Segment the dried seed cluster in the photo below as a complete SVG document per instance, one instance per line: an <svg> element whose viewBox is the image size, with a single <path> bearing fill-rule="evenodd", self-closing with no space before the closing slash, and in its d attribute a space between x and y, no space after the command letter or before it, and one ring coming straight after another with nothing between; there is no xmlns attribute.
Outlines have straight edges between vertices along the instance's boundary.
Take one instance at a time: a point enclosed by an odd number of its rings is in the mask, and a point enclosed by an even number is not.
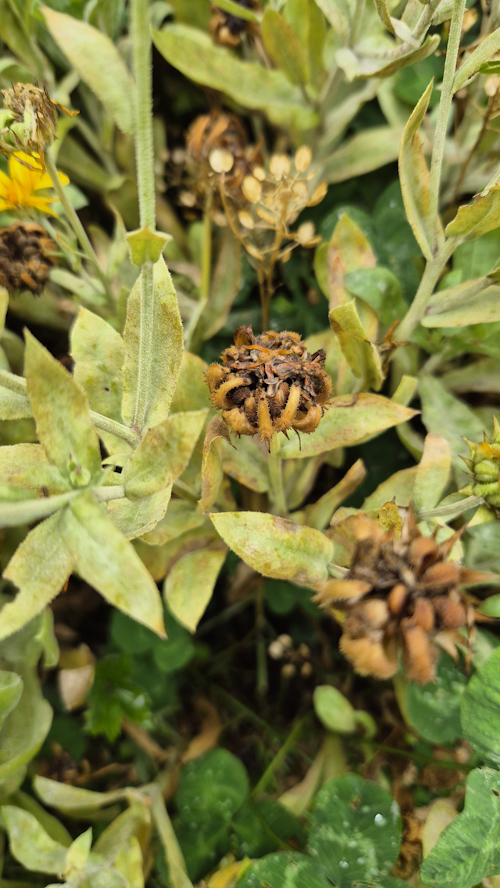
<svg viewBox="0 0 500 888"><path fill-rule="evenodd" d="M0 229L0 285L6 288L9 293L20 290L28 290L37 296L41 293L48 278L51 267L57 264L57 259L53 254L57 249L56 245L41 226L32 222L16 221L7 227Z"/></svg>
<svg viewBox="0 0 500 888"><path fill-rule="evenodd" d="M217 44L234 48L239 46L245 33L251 31L252 27L251 23L235 15L225 12L216 5L212 5L212 15L209 24L209 30L213 40ZM258 0L235 0L239 5L247 9L254 10L258 9Z"/></svg>
<svg viewBox="0 0 500 888"><path fill-rule="evenodd" d="M293 645L292 638L286 634L282 634L271 643L268 648L268 655L274 660L278 661L282 660L284 661L281 672L284 678L291 678L298 673L304 678L310 677L313 672L313 667L310 661L311 653L309 648L305 643L301 643L296 649Z"/></svg>
<svg viewBox="0 0 500 888"><path fill-rule="evenodd" d="M255 336L250 325L237 328L234 338L235 344L221 354L222 365L214 363L207 369L206 378L212 397L212 404L223 411L222 416L234 434L254 435L257 431L268 447L274 432L286 432L292 428L299 432L312 433L317 427L331 393L331 381L324 369L325 354L322 350L310 355L299 335L292 332L275 333L271 331Z"/></svg>
<svg viewBox="0 0 500 888"><path fill-rule="evenodd" d="M21 147L28 153L37 152L43 167L44 150L55 141L57 134L57 116L56 107L68 116L75 116L79 111L69 111L50 97L46 87L40 88L38 84L22 83L18 82L13 84L11 88L1 90L4 108L11 113L13 122L17 124L24 124L24 133L22 138L14 131L17 151Z"/></svg>
<svg viewBox="0 0 500 888"><path fill-rule="evenodd" d="M315 598L320 605L346 614L340 648L359 674L388 678L396 673L398 666L398 649L402 649L404 666L409 679L422 684L435 681L435 666L438 655L437 644L457 659L456 631L464 626L470 630L478 615L473 604L474 600L460 589L461 584L480 581L485 576L463 568L456 562L446 560L461 531L438 545L434 537L423 536L417 526L411 506L405 517L399 539L393 532L384 532L375 521L360 513L354 523L355 546L349 572L344 579L328 581Z"/></svg>
<svg viewBox="0 0 500 888"><path fill-rule="evenodd" d="M498 513L500 509L500 425L495 417L492 438L484 436L484 441L477 443L470 442L466 438L470 451L470 459L463 458L471 473L472 482L460 491L466 495L482 496L488 505Z"/></svg>

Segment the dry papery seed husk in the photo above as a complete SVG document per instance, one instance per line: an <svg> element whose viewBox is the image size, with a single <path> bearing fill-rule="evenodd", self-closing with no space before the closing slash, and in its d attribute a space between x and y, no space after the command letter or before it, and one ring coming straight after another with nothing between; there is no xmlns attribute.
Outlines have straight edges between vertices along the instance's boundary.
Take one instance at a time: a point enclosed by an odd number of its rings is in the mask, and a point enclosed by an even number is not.
<svg viewBox="0 0 500 888"><path fill-rule="evenodd" d="M344 579L327 581L315 597L316 603L332 612L343 612L346 616L342 625L341 650L359 674L385 678L391 678L398 670L398 651L401 650L405 671L409 679L422 684L435 681L435 668L440 646L458 661L456 642L462 640L457 631L465 627L470 634L476 619L486 619L476 609L477 600L462 590L460 586L490 579L489 575L466 569L456 562L447 560L455 543L463 533L464 527L442 542L438 544L434 536L424 536L417 527L413 509L411 505L406 513L399 539L393 531L384 532L375 521L362 513L357 514L352 524L355 542L350 569Z"/></svg>
<svg viewBox="0 0 500 888"><path fill-rule="evenodd" d="M42 291L48 278L51 267L57 264L57 258L53 255L57 249L56 245L41 226L33 222L16 221L7 227L0 229L0 285L6 288L9 293L27 289L35 295L39 295Z"/></svg>
<svg viewBox="0 0 500 888"><path fill-rule="evenodd" d="M250 325L238 327L234 336L234 345L221 354L222 365L214 363L207 369L206 378L214 406L222 410L222 416L231 430L238 436L259 434L268 447L274 432L288 432L291 428L298 432L311 433L317 428L331 393L331 381L324 369L325 353L320 350L311 355L297 333L291 332L278 333L270 331L255 336Z"/></svg>

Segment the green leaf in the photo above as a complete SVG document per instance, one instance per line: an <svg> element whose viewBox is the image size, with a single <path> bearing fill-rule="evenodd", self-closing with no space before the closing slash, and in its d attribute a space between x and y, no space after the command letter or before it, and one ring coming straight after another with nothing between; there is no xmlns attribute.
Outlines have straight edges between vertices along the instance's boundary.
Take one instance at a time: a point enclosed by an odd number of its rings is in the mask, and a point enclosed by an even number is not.
<svg viewBox="0 0 500 888"><path fill-rule="evenodd" d="M453 885L459 888L471 888L481 882L484 877L500 874L498 850L500 835L500 775L498 771L486 768L473 770L468 776L464 810L441 834L435 846L421 866L420 876L424 884L432 886L446 886Z"/></svg>
<svg viewBox="0 0 500 888"><path fill-rule="evenodd" d="M414 484L418 467L414 466L401 470L395 473L377 487L375 491L364 500L362 507L363 511L379 510L384 504L390 502L395 496L398 505L403 506L408 506L413 497Z"/></svg>
<svg viewBox="0 0 500 888"><path fill-rule="evenodd" d="M309 71L306 57L298 37L285 19L275 10L270 7L266 7L262 20L261 27L262 39L268 54L274 63L287 77L292 84L303 85L309 81Z"/></svg>
<svg viewBox="0 0 500 888"><path fill-rule="evenodd" d="M326 581L328 576L327 565L333 558L333 544L325 535L318 531L270 514L257 512L228 512L214 514L210 516L218 533L236 554L262 575L275 578L293 580L299 584L312 585Z"/></svg>
<svg viewBox="0 0 500 888"><path fill-rule="evenodd" d="M361 393L357 395L342 395L332 400L316 431L310 435L302 437L301 442L293 439L283 444L280 452L283 459L304 458L340 447L358 444L368 437L407 420L416 415L416 411L397 404L393 401L382 396L370 393Z"/></svg>
<svg viewBox="0 0 500 888"><path fill-rule="evenodd" d="M252 490L262 493L266 492L269 487L268 460L260 450L255 440L249 437L241 437L233 444L223 441L221 442L222 462L224 472L244 486Z"/></svg>
<svg viewBox="0 0 500 888"><path fill-rule="evenodd" d="M151 230L147 226L128 233L126 237L129 245L132 263L137 266L141 266L146 262L151 262L156 263L159 259L166 244L173 239L171 235Z"/></svg>
<svg viewBox="0 0 500 888"><path fill-rule="evenodd" d="M22 694L23 688L23 682L20 676L16 673L3 670L0 670L0 731L2 728L6 719L17 705Z"/></svg>
<svg viewBox="0 0 500 888"><path fill-rule="evenodd" d="M235 1L237 0L215 0L214 6L217 6L230 14L242 19L246 22L252 22L259 23L260 19L251 9L247 9Z"/></svg>
<svg viewBox="0 0 500 888"><path fill-rule="evenodd" d="M407 310L407 305L402 296L401 287L397 278L389 269L380 267L361 268L344 275L344 286L352 296L361 298L371 306L376 312L384 326L390 327L394 322L402 319Z"/></svg>
<svg viewBox="0 0 500 888"><path fill-rule="evenodd" d="M436 219L429 219L429 190L430 176L423 150L422 141L418 131L426 114L433 88L432 79L411 115L405 127L401 142L399 157L399 173L403 198L408 220L418 243L426 259L431 260L433 253L432 248Z"/></svg>
<svg viewBox="0 0 500 888"><path fill-rule="evenodd" d="M182 356L181 365L178 379L170 409L170 413L198 410L210 406L210 401L208 387L205 380L205 373L207 369L207 365L200 357L184 350Z"/></svg>
<svg viewBox="0 0 500 888"><path fill-rule="evenodd" d="M461 89L470 78L479 72L480 68L500 50L500 28L496 28L492 33L488 34L470 54L465 56L465 60L456 72L453 82L453 91L454 93Z"/></svg>
<svg viewBox="0 0 500 888"><path fill-rule="evenodd" d="M401 128L395 127L382 126L365 129L348 139L328 157L323 169L322 179L331 184L342 182L373 171L397 160L402 132Z"/></svg>
<svg viewBox="0 0 500 888"><path fill-rule="evenodd" d="M37 775L34 776L33 783L34 791L45 805L56 808L67 816L78 818L82 812L90 813L99 811L103 808L123 799L125 795L125 790L118 790L101 793L77 787Z"/></svg>
<svg viewBox="0 0 500 888"><path fill-rule="evenodd" d="M352 734L356 729L356 722L355 711L345 696L333 686L327 685L320 685L315 688L313 700L315 713L324 726L331 732L343 734Z"/></svg>
<svg viewBox="0 0 500 888"><path fill-rule="evenodd" d="M462 735L460 720L460 701L467 684L467 679L459 670L451 657L442 652L438 663L435 683L423 685L408 682L405 695L405 712L412 727L428 742L446 745L451 744Z"/></svg>
<svg viewBox="0 0 500 888"><path fill-rule="evenodd" d="M417 470L413 494L413 503L417 513L422 510L434 508L443 497L449 481L451 466L451 457L449 445L443 437L434 433L429 433L426 437L423 455Z"/></svg>
<svg viewBox="0 0 500 888"><path fill-rule="evenodd" d="M128 540L144 536L155 528L160 520L164 517L170 502L171 492L171 487L167 487L147 497L134 501L125 498L111 501L108 506L108 514L114 524Z"/></svg>
<svg viewBox="0 0 500 888"><path fill-rule="evenodd" d="M151 345L152 364L154 371L151 376L145 422L145 428L152 428L165 420L168 415L180 369L183 346L182 324L179 312L176 295L169 272L161 256L154 268L154 315L152 319L153 335ZM140 336L140 312L141 280L140 276L132 290L127 303L127 318L123 336L126 355L123 371L123 395L122 412L125 423L134 424L137 394Z"/></svg>
<svg viewBox="0 0 500 888"><path fill-rule="evenodd" d="M33 416L33 412L29 401L27 397L3 387L0 379L0 420L11 420L27 418Z"/></svg>
<svg viewBox="0 0 500 888"><path fill-rule="evenodd" d="M220 416L216 415L209 421L203 447L202 474L202 486L201 497L199 501L199 512L207 512L216 501L222 481L224 472L222 464L222 444L221 439L231 443L228 426Z"/></svg>
<svg viewBox="0 0 500 888"><path fill-rule="evenodd" d="M330 323L339 340L344 357L356 376L363 380L364 386L374 388L377 392L382 387L384 376L379 355L376 346L371 342L367 338L356 309L355 299L331 310L329 314Z"/></svg>
<svg viewBox="0 0 500 888"><path fill-rule="evenodd" d="M100 100L108 113L124 133L133 134L135 130L134 110L135 96L135 86L126 65L113 42L103 33L87 23L65 14L46 7L40 7L45 18L49 31L60 49L77 71L81 78Z"/></svg>
<svg viewBox="0 0 500 888"><path fill-rule="evenodd" d="M85 728L92 735L104 734L111 743L119 736L124 718L147 729L152 726L150 702L142 686L131 680L132 662L128 654L111 654L99 660L96 665L94 681L87 699L87 705L85 713Z"/></svg>
<svg viewBox="0 0 500 888"><path fill-rule="evenodd" d="M350 888L356 882L372 882L374 876L379 877L387 876L398 856L401 838L401 821L398 805L386 790L374 783L364 780L356 774L349 774L330 781L319 791L315 798L309 822L309 853L314 856L316 869L321 869L331 882L340 888Z"/></svg>
<svg viewBox="0 0 500 888"><path fill-rule="evenodd" d="M446 237L460 238L466 240L472 240L500 227L500 185L495 185L486 191L476 196L471 204L459 207L456 216L447 226L445 231Z"/></svg>
<svg viewBox="0 0 500 888"><path fill-rule="evenodd" d="M233 818L233 826L234 832L239 842L237 856L260 857L279 848L280 844L291 843L302 848L306 846L306 833L298 818L277 801L267 798L256 799L248 799L242 806Z"/></svg>
<svg viewBox="0 0 500 888"><path fill-rule="evenodd" d="M317 861L297 852L287 852L270 854L257 861L253 862L244 872L237 882L238 888L260 888L264 885L275 886L282 888L331 888L331 884L325 876L318 870Z"/></svg>
<svg viewBox="0 0 500 888"><path fill-rule="evenodd" d="M99 591L111 604L160 635L164 635L164 628L161 601L156 585L129 541L125 539L101 505L97 503L91 493L82 493L71 504L61 523L61 535L74 560L75 568L82 579Z"/></svg>
<svg viewBox="0 0 500 888"><path fill-rule="evenodd" d="M35 418L38 437L49 459L73 487L81 487L99 479L102 473L99 440L91 422L88 402L82 389L67 370L26 330L25 373L28 393Z"/></svg>
<svg viewBox="0 0 500 888"><path fill-rule="evenodd" d="M478 753L487 760L495 763L497 767L500 763L500 711L499 707L500 699L500 649L494 651L483 666L471 679L462 698L461 711L461 717L464 736Z"/></svg>
<svg viewBox="0 0 500 888"><path fill-rule="evenodd" d="M71 343L70 354L75 362L74 377L86 393L91 409L117 421L122 422L121 408L122 394L122 369L125 357L125 350L122 338L113 327L95 314L81 307L75 323L71 331ZM119 441L121 447L127 447L126 443ZM104 436L107 443L112 436ZM117 439L112 437L112 443L116 445Z"/></svg>
<svg viewBox="0 0 500 888"><path fill-rule="evenodd" d="M367 472L362 460L357 460L348 470L340 481L315 502L306 508L307 522L308 526L321 530L325 529L329 525L335 511L341 503L349 497L365 479Z"/></svg>
<svg viewBox="0 0 500 888"><path fill-rule="evenodd" d="M435 304L421 320L422 325L429 328L454 327L461 327L470 325L494 322L500 320L500 286L490 286L475 295L470 287L470 297L465 301L467 297L467 286L462 284L452 290L465 290L460 296L460 300L465 303L455 308L449 307L445 301Z"/></svg>
<svg viewBox="0 0 500 888"><path fill-rule="evenodd" d="M204 409L199 411L173 414L158 425L146 432L141 442L128 461L122 474L126 496L133 500L149 496L171 485L179 476L188 464L202 429L208 410Z"/></svg>
<svg viewBox="0 0 500 888"><path fill-rule="evenodd" d="M169 502L167 511L165 515L156 525L153 529L146 534L142 535L144 541L150 545L160 546L194 528L200 527L206 519L204 515L198 514L193 504L187 501L179 499L174 499Z"/></svg>
<svg viewBox="0 0 500 888"><path fill-rule="evenodd" d="M73 570L74 564L72 557L62 538L62 527L66 515L62 512L51 516L31 530L17 549L4 571L4 577L20 588L15 600L4 605L1 612L0 629L0 640L17 631L30 620L42 611L59 592Z"/></svg>
<svg viewBox="0 0 500 888"><path fill-rule="evenodd" d="M21 676L23 683L23 690L19 702L7 717L0 734L0 780L4 780L14 775L36 756L49 731L52 719L52 709L46 700L42 696L39 682L36 672L36 661L31 665L27 663L25 658L25 662L20 669ZM24 641L29 640L29 633L24 633ZM40 655L38 647L37 660Z"/></svg>
<svg viewBox="0 0 500 888"><path fill-rule="evenodd" d="M217 578L226 556L225 546L224 549L202 550L186 554L177 561L167 575L164 587L164 595L171 612L178 621L190 631L194 632L212 596Z"/></svg>
<svg viewBox="0 0 500 888"><path fill-rule="evenodd" d="M201 321L203 329L203 339L208 340L226 324L233 303L241 287L242 275L242 246L228 226L221 230L220 234L218 255L212 279L208 301L203 310Z"/></svg>
<svg viewBox="0 0 500 888"><path fill-rule="evenodd" d="M58 875L65 872L67 848L51 838L32 814L13 805L2 805L0 809L0 821L8 834L10 850L14 858L22 864L28 870Z"/></svg>
<svg viewBox="0 0 500 888"><path fill-rule="evenodd" d="M419 389L422 405L422 420L428 431L443 436L448 443L451 452L452 464L455 477L459 486L463 486L465 469L461 455L469 457L469 450L463 439L465 437L473 441L480 441L483 436L483 424L465 403L452 395L438 378L423 374L420 378Z"/></svg>
<svg viewBox="0 0 500 888"><path fill-rule="evenodd" d="M246 108L265 111L272 123L299 130L308 130L318 123L318 114L305 105L299 89L292 86L282 72L268 69L260 64L240 60L228 49L214 45L209 36L198 29L180 24L173 24L160 31L152 31L154 44L167 61L195 82L221 91Z"/></svg>
<svg viewBox="0 0 500 888"><path fill-rule="evenodd" d="M250 788L248 776L242 762L225 749L217 748L206 753L183 767L180 773L178 787L175 800L183 822L202 821L205 811L216 815L224 822L228 822L248 796Z"/></svg>
<svg viewBox="0 0 500 888"><path fill-rule="evenodd" d="M14 486L33 491L38 490L39 494L48 495L58 494L68 490L70 485L61 475L57 467L49 463L43 447L37 444L24 443L0 447L0 479L6 483Z"/></svg>

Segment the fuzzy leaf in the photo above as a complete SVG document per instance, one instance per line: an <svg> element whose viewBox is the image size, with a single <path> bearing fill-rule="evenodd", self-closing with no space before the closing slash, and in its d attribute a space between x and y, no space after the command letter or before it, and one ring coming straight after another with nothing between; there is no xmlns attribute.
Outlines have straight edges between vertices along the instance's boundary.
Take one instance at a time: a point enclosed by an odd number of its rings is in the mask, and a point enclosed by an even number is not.
<svg viewBox="0 0 500 888"><path fill-rule="evenodd" d="M226 547L222 549L204 550L189 553L177 560L166 577L164 588L164 596L171 612L178 621L190 631L194 633L201 618L212 596L217 578L226 556Z"/></svg>
<svg viewBox="0 0 500 888"><path fill-rule="evenodd" d="M262 38L268 54L274 63L287 77L293 84L306 84L309 79L309 74L307 60L299 39L286 20L274 9L266 7L262 20L261 27Z"/></svg>
<svg viewBox="0 0 500 888"><path fill-rule="evenodd" d="M406 124L401 142L399 157L399 173L403 198L407 216L416 239L426 259L430 260L432 256L433 227L435 220L429 219L429 191L430 175L424 155L421 138L418 131L426 114L432 92L433 82L431 81L419 101Z"/></svg>
<svg viewBox="0 0 500 888"><path fill-rule="evenodd" d="M146 226L125 235L130 249L131 260L134 265L141 266L146 262L151 262L156 263L159 259L167 243L172 240L172 236L161 232L153 231Z"/></svg>
<svg viewBox="0 0 500 888"><path fill-rule="evenodd" d="M367 338L356 309L355 299L329 311L329 318L331 326L338 338L344 357L356 376L364 381L364 385L379 391L382 386L384 379L380 358L376 346L371 342Z"/></svg>
<svg viewBox="0 0 500 888"><path fill-rule="evenodd" d="M458 91L473 76L478 73L481 67L500 50L500 28L498 28L481 40L472 53L465 57L465 60L456 73L453 82L453 92Z"/></svg>
<svg viewBox="0 0 500 888"><path fill-rule="evenodd" d="M298 88L292 86L282 72L268 69L260 64L240 60L225 47L215 46L209 36L198 29L181 24L172 24L160 31L152 31L153 42L167 61L195 82L221 91L246 108L265 111L272 123L304 131L315 126L318 121L317 113L306 106Z"/></svg>
<svg viewBox="0 0 500 888"><path fill-rule="evenodd" d="M25 373L28 393L35 417L38 438L51 462L56 465L61 473L74 487L85 486L101 476L101 461L98 437L92 425L87 399L82 389L68 372L30 333L26 331Z"/></svg>
<svg viewBox="0 0 500 888"><path fill-rule="evenodd" d="M134 111L135 87L131 76L118 50L109 37L89 24L71 16L46 7L40 7L45 18L49 31L60 49L77 71L81 78L90 88L102 103L109 114L124 133L133 134L135 130Z"/></svg>
<svg viewBox="0 0 500 888"><path fill-rule="evenodd" d="M134 539L152 531L165 515L170 501L171 487L167 487L147 497L134 501L125 498L111 501L108 506L108 514L115 525L127 539Z"/></svg>
<svg viewBox="0 0 500 888"><path fill-rule="evenodd" d="M65 871L67 848L51 838L32 814L13 805L2 805L0 809L0 821L8 834L10 850L14 858L28 870L58 875Z"/></svg>
<svg viewBox="0 0 500 888"><path fill-rule="evenodd" d="M402 132L401 128L395 127L382 126L365 129L348 139L328 157L323 169L322 179L331 184L342 182L373 171L397 160Z"/></svg>
<svg viewBox="0 0 500 888"><path fill-rule="evenodd" d="M188 410L192 411L210 407L210 401L208 387L205 380L205 373L207 369L207 365L200 357L184 350L182 356L181 365L178 379L170 410L171 414Z"/></svg>
<svg viewBox="0 0 500 888"><path fill-rule="evenodd" d="M233 443L221 441L222 463L225 473L250 489L262 493L267 491L269 487L268 461L259 448L256 441L249 437L242 437Z"/></svg>
<svg viewBox="0 0 500 888"><path fill-rule="evenodd" d="M228 512L214 514L210 516L218 533L236 554L262 575L275 578L293 580L299 584L312 585L326 581L328 576L327 565L333 556L333 544L325 535L318 531L270 514L255 512Z"/></svg>
<svg viewBox="0 0 500 888"><path fill-rule="evenodd" d="M21 668L21 675L23 682L23 690L20 700L7 718L0 734L0 780L5 780L16 773L35 757L45 739L50 727L52 719L52 710L49 704L42 696L39 682L36 672L36 664L27 665L25 651L24 664ZM33 636L29 639L33 648ZM25 635L24 641L28 640Z"/></svg>
<svg viewBox="0 0 500 888"><path fill-rule="evenodd" d="M500 226L500 185L495 185L487 191L476 196L471 204L459 207L456 216L447 226L445 231L446 237L452 237L467 240L473 240Z"/></svg>
<svg viewBox="0 0 500 888"><path fill-rule="evenodd" d="M228 426L221 417L217 415L210 420L207 429L203 447L202 474L202 489L199 507L200 512L207 512L216 500L223 477L222 452L221 439L225 440L230 443L230 436Z"/></svg>
<svg viewBox="0 0 500 888"><path fill-rule="evenodd" d="M2 729L6 719L17 705L22 694L23 688L23 682L20 676L16 673L3 670L0 670L0 730Z"/></svg>
<svg viewBox="0 0 500 888"><path fill-rule="evenodd" d="M0 385L0 420L11 420L27 418L33 416L33 412L28 398L22 395L4 387Z"/></svg>
<svg viewBox="0 0 500 888"><path fill-rule="evenodd" d="M164 635L163 610L157 587L130 542L126 540L103 509L90 493L83 493L73 501L64 517L61 529L62 536L74 560L75 567L81 578L95 588L115 607L160 635Z"/></svg>
<svg viewBox="0 0 500 888"><path fill-rule="evenodd" d="M466 404L448 391L439 379L423 374L420 379L419 390L422 403L422 421L429 432L433 432L444 437L450 448L455 478L459 486L463 486L465 479L465 466L459 456L469 456L469 449L463 439L465 437L473 441L483 440L483 425L481 421Z"/></svg>
<svg viewBox="0 0 500 888"><path fill-rule="evenodd" d="M150 383L145 422L145 428L152 428L165 420L168 415L180 369L183 346L182 324L179 312L175 290L164 260L160 258L154 267L154 301L153 336L151 345L153 366ZM127 318L123 336L126 354L123 370L123 393L122 412L125 423L134 424L137 392L139 357L141 280L139 276L128 299L127 310Z"/></svg>
<svg viewBox="0 0 500 888"><path fill-rule="evenodd" d="M29 490L36 491L44 495L61 493L70 489L70 485L61 475L57 467L49 463L43 447L38 444L23 443L18 445L4 446L0 448L0 479L6 483Z"/></svg>
<svg viewBox="0 0 500 888"><path fill-rule="evenodd" d="M449 481L451 466L451 457L449 445L445 439L436 433L430 433L426 436L424 450L416 475L413 496L414 507L417 513L422 510L434 508L443 496Z"/></svg>
<svg viewBox="0 0 500 888"><path fill-rule="evenodd" d="M468 776L464 810L441 834L436 844L422 865L420 875L424 884L432 886L446 886L453 885L459 888L471 888L481 882L484 877L492 876L500 873L498 850L500 835L500 773L495 770L485 768L472 771Z"/></svg>
<svg viewBox="0 0 500 888"><path fill-rule="evenodd" d="M422 319L422 325L429 328L456 327L495 322L500 320L500 286L490 286L476 294L472 294L465 302L465 293L460 294L464 298L464 303L455 308L449 308L444 301L440 311L433 310Z"/></svg>
<svg viewBox="0 0 500 888"><path fill-rule="evenodd" d="M221 230L219 252L212 279L208 301L201 318L203 329L203 339L208 339L215 335L226 323L231 308L241 286L242 268L242 248L229 226Z"/></svg>
<svg viewBox="0 0 500 888"><path fill-rule="evenodd" d="M122 369L125 358L125 350L122 338L113 327L95 314L81 307L71 333L71 356L75 362L74 377L86 393L91 409L121 423L122 379Z"/></svg>
<svg viewBox="0 0 500 888"><path fill-rule="evenodd" d="M146 432L141 442L128 461L122 474L126 496L133 500L149 496L171 485L179 476L188 464L202 429L208 410L204 409L199 411L174 414L155 427Z"/></svg>
<svg viewBox="0 0 500 888"><path fill-rule="evenodd" d="M393 401L382 396L370 393L361 393L357 395L343 395L333 399L315 432L307 436L302 436L301 441L293 439L283 444L280 451L282 458L304 458L344 446L350 446L359 443L368 437L412 418L418 412L397 404Z"/></svg>
<svg viewBox="0 0 500 888"><path fill-rule="evenodd" d="M494 763L498 767L500 760L500 650L497 648L482 667L471 679L462 698L461 717L464 736L472 746L481 756Z"/></svg>
<svg viewBox="0 0 500 888"><path fill-rule="evenodd" d="M15 599L4 605L0 613L0 640L17 631L35 616L41 612L59 592L73 570L73 560L62 538L61 529L64 519L64 510L51 516L31 530L19 546L6 567L3 576L17 586L19 591Z"/></svg>

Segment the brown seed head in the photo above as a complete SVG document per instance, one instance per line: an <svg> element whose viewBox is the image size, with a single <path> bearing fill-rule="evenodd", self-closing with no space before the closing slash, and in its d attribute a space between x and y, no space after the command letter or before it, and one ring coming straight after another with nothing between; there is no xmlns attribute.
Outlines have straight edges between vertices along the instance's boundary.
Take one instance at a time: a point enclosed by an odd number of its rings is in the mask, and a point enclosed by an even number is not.
<svg viewBox="0 0 500 888"><path fill-rule="evenodd" d="M331 393L331 381L324 369L325 354L322 350L310 355L298 334L290 332L276 333L271 331L255 336L250 325L239 327L234 336L235 345L225 350L221 356L222 365L212 364L207 370L206 379L215 407L223 410L223 418L235 434L253 435L257 432L268 447L273 433L280 431L286 433L291 428L308 433L316 429Z"/></svg>
<svg viewBox="0 0 500 888"><path fill-rule="evenodd" d="M8 292L28 290L37 296L41 293L48 278L51 267L57 264L57 258L53 255L57 249L56 245L41 226L32 222L16 221L7 227L0 229L0 285L6 288Z"/></svg>
<svg viewBox="0 0 500 888"><path fill-rule="evenodd" d="M234 48L239 46L245 33L251 31L251 23L232 14L225 12L216 5L212 5L212 15L209 24L209 30L213 40L217 44ZM258 8L258 0L236 0L240 6L253 10Z"/></svg>
<svg viewBox="0 0 500 888"><path fill-rule="evenodd" d="M36 84L24 83L16 83L10 88L1 90L4 108L10 110L15 122L25 124L24 140L17 138L17 142L23 141L24 150L28 153L37 152L43 165L44 151L55 141L57 134L57 117L56 106L68 116L74 116L78 111L69 111L58 103L51 99L46 87L41 88Z"/></svg>
<svg viewBox="0 0 500 888"><path fill-rule="evenodd" d="M320 605L346 614L340 648L359 673L384 678L396 673L397 657L392 646L396 642L403 655L405 671L410 679L422 684L435 680L435 668L438 652L434 641L449 652L455 651L454 642L456 630L462 628L469 630L477 617L471 597L461 590L461 585L470 581L470 572L454 561L448 561L452 543L457 535L439 544L433 537L425 537L419 532L411 506L406 514L399 540L393 532L382 533L377 523L360 512L354 526L355 546L349 571L343 580L329 580L317 594L316 599ZM474 574L474 580L479 581L482 575Z"/></svg>

